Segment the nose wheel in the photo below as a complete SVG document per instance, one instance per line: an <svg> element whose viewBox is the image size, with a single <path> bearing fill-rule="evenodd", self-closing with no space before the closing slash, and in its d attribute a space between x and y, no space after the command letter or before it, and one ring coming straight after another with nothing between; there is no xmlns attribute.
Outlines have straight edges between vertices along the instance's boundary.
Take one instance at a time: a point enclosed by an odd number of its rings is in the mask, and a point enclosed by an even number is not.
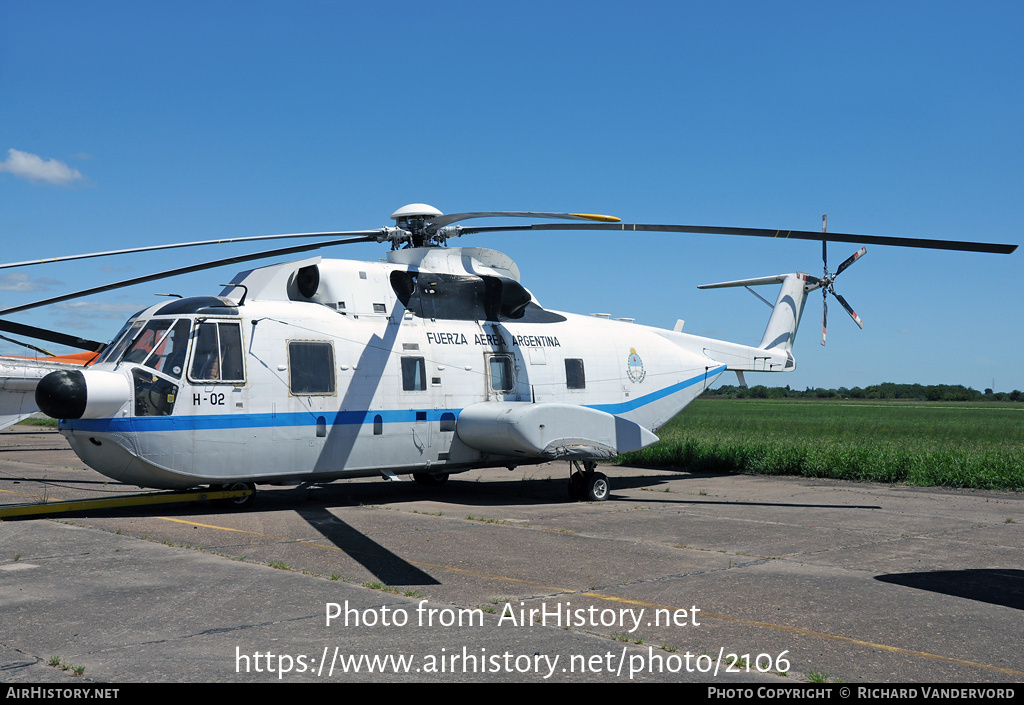
<svg viewBox="0 0 1024 705"><path fill-rule="evenodd" d="M449 473L430 473L422 472L420 473L413 473L413 477L414 481L421 485L428 487L439 487L445 484L449 478Z"/></svg>
<svg viewBox="0 0 1024 705"><path fill-rule="evenodd" d="M244 496L225 499L214 500L214 504L217 506L235 510L243 510L251 508L255 502L256 492L256 487L255 483L247 482L234 482L232 483L217 485L211 485L210 489L216 491L227 491L250 490L250 494Z"/></svg>
<svg viewBox="0 0 1024 705"><path fill-rule="evenodd" d="M607 477L602 473L596 471L596 461L590 460L580 461L572 460L570 464L570 474L568 486L569 498L575 501L606 501L610 495L610 485Z"/></svg>

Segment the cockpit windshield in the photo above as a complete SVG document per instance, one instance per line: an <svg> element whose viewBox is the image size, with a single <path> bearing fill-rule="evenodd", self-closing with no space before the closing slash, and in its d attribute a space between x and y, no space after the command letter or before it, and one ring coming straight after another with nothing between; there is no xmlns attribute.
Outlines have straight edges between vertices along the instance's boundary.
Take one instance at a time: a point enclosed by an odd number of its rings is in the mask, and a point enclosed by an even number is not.
<svg viewBox="0 0 1024 705"><path fill-rule="evenodd" d="M115 362L119 360L125 349L134 339L144 323L135 319L130 319L107 347L98 361L98 363L109 362Z"/></svg>
<svg viewBox="0 0 1024 705"><path fill-rule="evenodd" d="M178 378L182 375L191 327L189 319L155 319L147 322L137 321L120 341L108 359L137 363L171 377Z"/></svg>

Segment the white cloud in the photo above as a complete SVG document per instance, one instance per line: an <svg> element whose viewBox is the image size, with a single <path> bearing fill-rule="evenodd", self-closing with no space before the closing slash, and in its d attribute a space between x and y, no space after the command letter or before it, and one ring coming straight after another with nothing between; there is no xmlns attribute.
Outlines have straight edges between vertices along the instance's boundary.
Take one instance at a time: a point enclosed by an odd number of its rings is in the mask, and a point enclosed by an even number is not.
<svg viewBox="0 0 1024 705"><path fill-rule="evenodd" d="M88 301L71 301L55 304L53 308L75 313L105 317L125 317L129 314L135 313L145 306L137 303L112 303Z"/></svg>
<svg viewBox="0 0 1024 705"><path fill-rule="evenodd" d="M27 274L21 273L11 273L4 275L0 275L0 291L26 292L47 290L50 286L59 285L63 282L48 278L41 278L31 279Z"/></svg>
<svg viewBox="0 0 1024 705"><path fill-rule="evenodd" d="M6 171L18 177L28 179L32 181L43 181L58 185L64 185L79 181L84 181L85 177L77 170L56 159L46 159L30 153L20 151L12 148L8 150L8 156L6 160L0 162L0 171Z"/></svg>

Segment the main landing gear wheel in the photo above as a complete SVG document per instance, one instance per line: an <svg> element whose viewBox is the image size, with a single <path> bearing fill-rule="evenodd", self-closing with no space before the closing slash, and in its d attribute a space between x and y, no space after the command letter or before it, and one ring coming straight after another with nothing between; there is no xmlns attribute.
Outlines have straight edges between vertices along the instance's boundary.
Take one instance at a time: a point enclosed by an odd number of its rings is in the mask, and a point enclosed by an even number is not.
<svg viewBox="0 0 1024 705"><path fill-rule="evenodd" d="M445 484L449 477L449 473L413 473L413 478L418 484L429 487L439 487Z"/></svg>
<svg viewBox="0 0 1024 705"><path fill-rule="evenodd" d="M213 500L216 506L223 507L235 510L243 510L251 508L255 502L256 492L256 487L255 483L247 482L235 482L227 484L213 485L209 486L212 491L226 491L251 490L251 494L244 496L225 499Z"/></svg>
<svg viewBox="0 0 1024 705"><path fill-rule="evenodd" d="M587 479L586 486L586 501L606 501L610 495L610 486L607 477L602 473L593 471Z"/></svg>
<svg viewBox="0 0 1024 705"><path fill-rule="evenodd" d="M606 501L610 495L610 486L607 476L595 470L596 466L596 461L583 461L582 466L576 461L570 461L570 476L568 486L569 498L575 501Z"/></svg>

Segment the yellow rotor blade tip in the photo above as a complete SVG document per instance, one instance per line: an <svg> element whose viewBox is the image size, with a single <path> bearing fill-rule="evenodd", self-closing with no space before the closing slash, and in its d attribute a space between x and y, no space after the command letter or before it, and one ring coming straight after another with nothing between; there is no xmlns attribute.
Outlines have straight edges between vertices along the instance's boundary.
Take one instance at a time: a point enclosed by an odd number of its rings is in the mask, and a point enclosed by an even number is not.
<svg viewBox="0 0 1024 705"><path fill-rule="evenodd" d="M572 213L571 215L590 220L601 222L621 222L620 218L614 216L595 214Z"/></svg>

